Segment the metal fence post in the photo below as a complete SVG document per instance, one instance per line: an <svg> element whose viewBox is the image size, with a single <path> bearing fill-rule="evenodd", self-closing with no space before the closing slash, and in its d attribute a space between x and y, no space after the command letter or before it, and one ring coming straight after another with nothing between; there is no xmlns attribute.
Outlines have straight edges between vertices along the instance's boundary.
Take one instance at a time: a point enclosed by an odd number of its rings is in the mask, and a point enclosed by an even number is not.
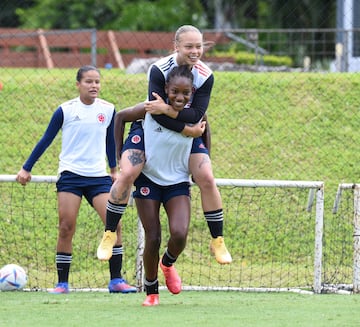
<svg viewBox="0 0 360 327"><path fill-rule="evenodd" d="M96 67L97 65L97 33L96 29L92 29L91 34L91 64Z"/></svg>

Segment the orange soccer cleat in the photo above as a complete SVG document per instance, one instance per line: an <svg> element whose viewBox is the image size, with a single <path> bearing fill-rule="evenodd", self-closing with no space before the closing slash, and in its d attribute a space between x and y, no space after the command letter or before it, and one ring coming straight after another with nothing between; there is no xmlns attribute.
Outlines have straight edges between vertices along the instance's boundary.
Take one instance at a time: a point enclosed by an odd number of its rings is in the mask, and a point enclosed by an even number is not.
<svg viewBox="0 0 360 327"><path fill-rule="evenodd" d="M141 304L144 306L155 306L159 305L159 294L151 294L147 295L145 301Z"/></svg>
<svg viewBox="0 0 360 327"><path fill-rule="evenodd" d="M164 265L160 261L160 266L163 272L165 277L166 285L169 291L174 294L177 294L181 292L181 279L173 265L169 267L168 267Z"/></svg>

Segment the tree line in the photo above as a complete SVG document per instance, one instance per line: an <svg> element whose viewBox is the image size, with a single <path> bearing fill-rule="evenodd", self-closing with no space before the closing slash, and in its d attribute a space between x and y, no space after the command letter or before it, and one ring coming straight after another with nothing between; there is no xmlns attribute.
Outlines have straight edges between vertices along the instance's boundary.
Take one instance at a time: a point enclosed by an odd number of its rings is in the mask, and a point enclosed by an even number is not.
<svg viewBox="0 0 360 327"><path fill-rule="evenodd" d="M164 31L173 31L179 26L185 24L192 24L202 29L270 28L336 28L336 0L193 0L172 1L164 0L84 0L80 1L66 0L3 0L0 4L0 27L12 27L28 29L69 29L92 28L103 30Z"/></svg>

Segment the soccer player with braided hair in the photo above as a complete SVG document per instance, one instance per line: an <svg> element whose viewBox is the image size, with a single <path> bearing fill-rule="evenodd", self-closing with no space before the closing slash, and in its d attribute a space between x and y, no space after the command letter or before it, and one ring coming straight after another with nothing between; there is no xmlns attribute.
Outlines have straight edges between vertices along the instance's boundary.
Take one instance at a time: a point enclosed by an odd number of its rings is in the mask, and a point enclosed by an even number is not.
<svg viewBox="0 0 360 327"><path fill-rule="evenodd" d="M190 220L190 211L189 159L194 139L165 128L156 122L148 112L145 116L144 103L118 112L115 119L117 147L122 150L122 156L127 149L126 145L122 147L122 141L125 122L145 117L144 122L133 123L128 138L136 137L138 128L144 131L144 145L147 159L140 176L136 179L134 195L138 213L145 231L145 244L143 258L145 273L145 281L146 298L142 305L146 306L159 305L159 285L158 278L159 254L161 239L160 205L163 205L168 217L169 230L170 236L168 240L166 249L161 258L160 266L164 274L167 287L171 293L178 294L181 290L181 279L176 270L174 264L179 256L185 248ZM181 111L187 105L192 93L193 77L188 65L174 67L167 76L165 87L168 103L176 110ZM191 133L194 137L201 136L205 128L205 122L200 122L191 126L186 127L189 134Z"/></svg>

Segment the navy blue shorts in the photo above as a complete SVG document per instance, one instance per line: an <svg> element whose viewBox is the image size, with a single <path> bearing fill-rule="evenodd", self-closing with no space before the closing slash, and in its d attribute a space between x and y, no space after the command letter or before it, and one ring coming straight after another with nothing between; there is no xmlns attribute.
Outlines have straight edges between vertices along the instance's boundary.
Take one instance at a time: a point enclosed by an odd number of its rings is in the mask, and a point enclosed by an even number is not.
<svg viewBox="0 0 360 327"><path fill-rule="evenodd" d="M174 197L178 196L185 195L190 197L190 183L186 182L181 183L168 186L161 186L153 182L143 174L141 173L137 179L135 180L134 184L136 188L133 194L133 198L148 199L155 200L163 203L164 205L168 201Z"/></svg>
<svg viewBox="0 0 360 327"><path fill-rule="evenodd" d="M69 171L65 171L60 174L58 181L56 182L57 192L67 192L72 193L80 197L84 196L90 205L92 205L93 198L98 195L102 193L109 193L112 185L112 180L110 176L98 177L87 177L78 175Z"/></svg>
<svg viewBox="0 0 360 327"><path fill-rule="evenodd" d="M122 148L122 153L127 150L132 149L140 150L144 151L145 147L144 142L144 133L141 121L136 121L131 124L130 132L129 130L128 136L125 141Z"/></svg>
<svg viewBox="0 0 360 327"><path fill-rule="evenodd" d="M127 138L124 143L122 150L123 153L125 150L134 149L138 150L145 151L144 138L144 133L141 121L136 121L131 124L131 127ZM200 137L193 139L192 150L191 148L191 153L204 153L208 155L208 150L205 146L201 137Z"/></svg>
<svg viewBox="0 0 360 327"><path fill-rule="evenodd" d="M208 155L209 155L208 149L205 146L203 142L202 137L197 137L199 138L194 138L191 151L191 154L198 153L204 153Z"/></svg>

